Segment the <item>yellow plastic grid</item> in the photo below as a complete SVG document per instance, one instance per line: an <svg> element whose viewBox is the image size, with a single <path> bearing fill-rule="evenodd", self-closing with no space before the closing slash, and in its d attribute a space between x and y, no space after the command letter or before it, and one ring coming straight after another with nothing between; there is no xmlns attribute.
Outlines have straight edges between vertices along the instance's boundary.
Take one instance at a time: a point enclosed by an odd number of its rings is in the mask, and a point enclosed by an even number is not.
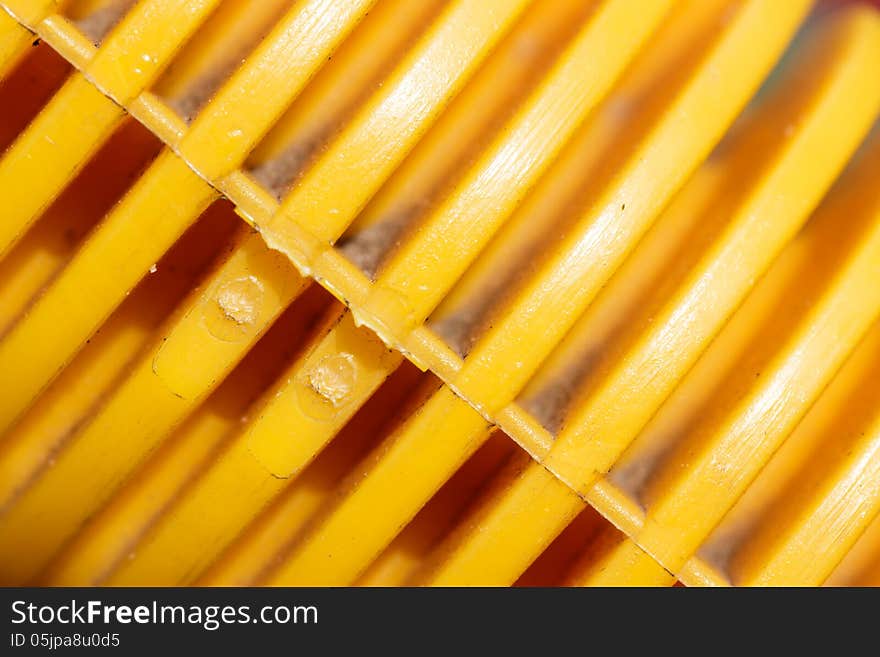
<svg viewBox="0 0 880 657"><path fill-rule="evenodd" d="M730 521L760 488L761 468L806 412L877 317L880 301L869 283L876 273L876 199L865 198L878 148L864 157L805 230L797 233L862 140L880 108L880 20L864 7L822 19L789 74L737 124L720 149L706 159L781 55L809 8L809 2L598 2L589 10L567 2L578 28L529 94L457 176L452 189L399 237L378 266L358 239L423 191L433 145L452 140L505 73L468 82L529 2L448 2L280 201L245 163L269 131L289 129L337 99L309 90L314 75L357 31L375 2L298 1L189 122L154 90L154 82L218 2L139 1L97 48L54 4L4 1L7 10L78 69L0 162L0 186L17 190L0 251L6 253L75 171L102 146L128 110L167 147L33 308L0 342L4 396L4 426L8 426L149 268L220 194L261 234L245 239L177 315L164 339L92 424L93 442L128 417L135 400L151 397L156 377L191 409L313 277L344 304L298 372L325 372L354 410L400 362L383 342L444 381L401 429L384 454L277 573L277 582L349 581L498 425L532 455L486 502L472 526L450 541L425 583L515 579L588 502L636 541L620 543L614 556L637 582L673 581L637 545L687 583L729 583L730 577L697 551L734 503ZM272 476L289 478L312 460L347 417L298 417L305 437L294 444L276 438L292 410L282 399L317 386L292 378L283 383L242 442L242 464L253 456ZM580 390L563 423L543 414L542 390L565 374L566 356L588 349L603 328L612 357ZM771 562L806 544L765 531L764 547L743 561L737 583L792 576ZM121 449L97 468L87 450L61 465L73 473L87 466L96 498L137 455ZM46 485L13 509L0 539L63 492ZM161 531L142 556L112 581L141 581L165 549ZM807 552L818 563L805 581L822 581L843 556L819 545ZM205 484L205 495L240 488L250 462ZM850 456L833 472L815 474L824 484L839 483L873 460ZM852 356L835 382L861 376L873 353L870 341ZM10 23L0 41L7 62L33 39ZM670 422L694 423L689 439L657 456ZM878 511L876 500L869 510L846 508L850 544ZM812 441L823 420L819 404L785 445ZM180 404L172 399L143 435L157 441ZM625 331L608 325L621 298L636 308ZM357 530L361 539L342 565L325 557ZM53 533L85 514L54 502ZM857 238L835 242L836 217L853 215ZM552 247L535 254L535 226L556 225ZM501 294L488 273L507 261L526 271L500 272L510 293ZM535 23L551 20L566 2L530 8ZM687 417L698 404L707 389L719 400L702 418ZM206 326L201 319L221 296L230 311ZM285 291L254 308L240 302L270 289ZM500 298L474 322L474 299ZM804 522L816 522L807 512L836 494L801 503ZM376 507L384 511L365 528L357 520ZM462 316L482 330L461 334ZM203 513L206 505L195 502L178 513ZM785 322L770 321L786 299ZM294 263L264 251L260 239ZM40 354L25 348L43 335ZM385 20L418 19L389 12ZM83 304L83 281L94 282ZM53 337L63 317L64 339Z"/></svg>

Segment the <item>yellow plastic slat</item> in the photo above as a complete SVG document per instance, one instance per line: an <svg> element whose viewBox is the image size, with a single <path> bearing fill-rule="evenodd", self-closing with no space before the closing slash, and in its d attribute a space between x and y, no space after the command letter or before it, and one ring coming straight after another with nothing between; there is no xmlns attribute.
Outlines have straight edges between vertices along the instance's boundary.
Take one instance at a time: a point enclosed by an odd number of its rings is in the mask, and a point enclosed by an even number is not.
<svg viewBox="0 0 880 657"><path fill-rule="evenodd" d="M16 377L15 394L6 395L0 411L0 427L6 427L70 357L73 351L96 327L133 283L136 275L147 270L215 196L215 191L171 152L164 152L138 185L106 220L58 280L24 319L0 345L0 389L5 393L7 383L3 376ZM356 23L368 2L328 8L326 0L316 0L301 11L295 7L264 44L238 71L224 93L218 94L196 120L180 148L185 152L201 143L214 148L225 144L227 161L238 165L245 158L253 141L238 139L246 132L255 139L269 128L286 101L304 84L326 55ZM278 94L271 85L263 87L272 100L262 97L260 111L244 114L247 103L241 103L237 84L259 81L279 73L273 59L281 50L290 57L290 71L299 70L298 84L289 83L284 87L290 95ZM51 335L61 316L73 314L72 305L78 311L81 327L73 328L61 339L52 339L52 349L42 350L40 362L28 362L28 378L23 382L19 375L25 364L16 361L22 345L39 343L42 335ZM113 280L104 279L102 287L87 287L87 295L80 291L88 280L101 278L100 271L115 271ZM225 133L228 143L219 138L217 131L232 119L238 127ZM322 21L330 21L320 33L310 34L309 29ZM125 248L127 239L137 244L137 251L130 252ZM176 195L169 209L162 208L171 195ZM161 216L162 222L147 223L155 216ZM125 262L114 267L114 257ZM248 94L248 103L256 99Z"/></svg>
<svg viewBox="0 0 880 657"><path fill-rule="evenodd" d="M417 584L623 585L865 583L877 580L876 396L872 384L879 302L880 223L873 183L877 146L862 154L801 230L880 109L880 16L862 5L813 15L811 30L713 155L709 155L779 57L812 3L763 0L434 1L236 0L2 0L0 72L13 70L32 39L63 67L24 87L0 156L0 189L10 216L0 231L0 475L0 578L4 583ZM255 229L155 331L197 272L147 273L221 194ZM64 218L126 109L167 147L111 210L123 186ZM293 341L273 359L260 336L311 277L341 301L313 328L305 298L287 311ZM261 271L281 263L266 316ZM403 358L431 372L415 387L415 371Z"/></svg>
<svg viewBox="0 0 880 657"><path fill-rule="evenodd" d="M508 488L473 526L471 534L459 537L459 543L449 547L450 555L436 575L431 576L426 580L439 583L472 582L512 583L568 523L581 507L579 498L540 466L536 465L526 470L519 480L511 481ZM495 363L496 367L507 372L507 380L502 383L493 381L485 387L501 394L517 385L515 370L533 370L544 355L539 353L531 361L523 358L529 352L521 347L517 351L516 361L511 363ZM468 356L461 377L467 377L473 370L489 375L492 363L474 362L480 352L481 342ZM523 344L535 345L536 340L522 339ZM533 522L519 522L520 517L531 517ZM558 299L568 301L570 297L561 294ZM526 297L524 304L531 303L531 297ZM493 330L499 330L499 323L494 323ZM548 313L556 318L559 313ZM542 327L543 334L549 333Z"/></svg>
<svg viewBox="0 0 880 657"><path fill-rule="evenodd" d="M83 428L57 458L53 468L30 487L4 517L0 535L16 537L14 543L37 541L41 549L30 550L27 559L18 559L18 573L27 573L38 566L108 497L127 474L215 387L295 296L307 285L283 256L268 250L258 236L251 235L179 308L160 330L156 344L141 356L117 391L107 400L96 417ZM62 491L74 491L68 507L53 502ZM48 521L35 527L32 517L44 517ZM124 430L127 438L121 445L115 438Z"/></svg>
<svg viewBox="0 0 880 657"><path fill-rule="evenodd" d="M74 74L0 160L0 189L9 201L9 211L4 217L0 234L0 255L5 254L38 217L40 212L55 198L110 134L122 118L123 111L78 73Z"/></svg>
<svg viewBox="0 0 880 657"><path fill-rule="evenodd" d="M353 471L336 501L284 561L268 582L274 584L288 583L326 585L339 585L352 583L384 549L436 491L485 440L488 432L487 422L447 388L443 387L435 393L393 433L360 465Z"/></svg>
<svg viewBox="0 0 880 657"><path fill-rule="evenodd" d="M843 561L824 584L828 586L880 586L880 517L877 517L870 525Z"/></svg>
<svg viewBox="0 0 880 657"><path fill-rule="evenodd" d="M0 162L0 190L9 201L11 211L5 216L0 229L0 255L5 253L103 143L122 118L122 108L105 96L103 90L113 89L118 103L129 101L149 86L177 49L197 28L206 15L220 0L151 0L139 4L106 42L84 74L75 73Z"/></svg>
<svg viewBox="0 0 880 657"><path fill-rule="evenodd" d="M631 4L613 0L600 5L533 95L464 176L454 192L400 244L377 274L375 287L361 312L369 315L374 326L380 327L383 335L401 335L423 321L453 283L514 209L584 118L609 91L614 82L662 18L668 5L664 2L642 4L635 23Z"/></svg>
<svg viewBox="0 0 880 657"><path fill-rule="evenodd" d="M414 582L424 585L447 586L478 585L500 586L513 584L532 562L550 543L583 509L585 504L574 492L541 466L528 458L505 473L489 492L458 532L443 545L433 557L435 563L414 578Z"/></svg>
<svg viewBox="0 0 880 657"><path fill-rule="evenodd" d="M394 0L376 4L349 37L342 43L268 134L254 150L245 166L259 182L278 195L305 170L312 160L319 155L321 147L335 136L375 89L389 69L398 61L400 51L409 46L417 35L421 33L443 6L442 0L431 0L415 3L405 0Z"/></svg>
<svg viewBox="0 0 880 657"><path fill-rule="evenodd" d="M190 39L209 14L220 4L220 0L149 0L136 3L103 43L85 72L87 78L121 105L129 103L150 86L185 42Z"/></svg>
<svg viewBox="0 0 880 657"><path fill-rule="evenodd" d="M95 514L39 578L41 582L54 585L92 585L102 583L124 559L130 558L132 549L177 497L186 494L188 484L205 468L224 441L240 424L249 406L274 379L297 347L309 324L309 316L326 306L326 296L320 296L314 304L312 294L306 307L299 303L286 312L215 393L165 441L155 455L129 479L123 489Z"/></svg>
<svg viewBox="0 0 880 657"><path fill-rule="evenodd" d="M745 547L735 555L730 564L732 581L746 585L819 585L824 581L880 510L880 459L877 452L878 438L877 395L869 396L871 377L863 376L849 397L828 399L836 406L831 413L821 399L815 412L805 419L805 424L789 441L798 441L803 433L814 429L813 442L820 438L826 441L811 456L811 461L802 467L795 491L787 490L785 497L762 514L761 525ZM837 420L834 425L818 427L812 424L824 412ZM829 434L850 439L836 444L828 439ZM878 361L876 350L870 361L873 375ZM847 411L842 419L840 409L845 406ZM809 496L802 496L801 490L811 491ZM851 375L851 367L842 376ZM870 425L865 420L873 415Z"/></svg>
<svg viewBox="0 0 880 657"><path fill-rule="evenodd" d="M490 143L498 131L529 95L584 21L596 8L594 3L584 3L577 0L546 0L531 5L461 91L440 115L435 123L347 229L342 244L349 235L356 246L372 232L381 234L384 226L411 221L441 200L449 185L463 174L471 160ZM357 263L365 270L371 270L377 263L365 262L362 256Z"/></svg>
<svg viewBox="0 0 880 657"><path fill-rule="evenodd" d="M880 509L880 457L878 453L878 387L873 384L880 359L880 326L875 325L818 401L743 497L727 516L700 553L728 555L719 565L732 583L747 585L819 585L828 577ZM880 144L878 140L869 152L862 154L859 170L862 179L851 181L862 201L880 208L880 198L869 181L880 163ZM832 210L838 221L849 216L844 200Z"/></svg>
<svg viewBox="0 0 880 657"><path fill-rule="evenodd" d="M606 528L577 562L573 565L563 581L564 586L624 586L665 587L675 584L675 578L633 542L612 528Z"/></svg>
<svg viewBox="0 0 880 657"><path fill-rule="evenodd" d="M729 509L800 420L880 312L880 294L873 283L880 263L880 232L876 207L850 186L862 177L854 173L839 185L797 239L785 251L684 382L611 474L636 495L647 510L647 519L636 540L673 572L677 571ZM842 227L839 218L848 217L847 225ZM667 446L663 437L676 441Z"/></svg>
<svg viewBox="0 0 880 657"><path fill-rule="evenodd" d="M183 130L192 121L235 71L255 50L261 41L294 5L294 0L264 0L257 2L246 0L224 0L198 32L198 39L191 40L174 59L174 65L169 67L150 90L149 94L158 111L166 114L170 108L172 117L179 119Z"/></svg>
<svg viewBox="0 0 880 657"><path fill-rule="evenodd" d="M626 157L626 162L608 182L598 175L597 188L588 193L590 200L586 209L510 301L493 316L492 325L468 354L464 369L455 377L454 386L470 399L479 399L489 413L507 405L594 297L661 210L662 206L713 146L771 66L806 10L806 3L744 2L707 53L691 53L697 60L691 76L663 110L644 138ZM757 24L766 32L761 48L755 48L752 34ZM697 122L681 118L699 115L703 120ZM554 317L550 325L541 318Z"/></svg>
<svg viewBox="0 0 880 657"><path fill-rule="evenodd" d="M216 250L219 243L227 237L235 218L226 216L226 223L208 222L202 225L159 263L157 271L138 287L63 373L59 376L9 434L3 436L0 442L0 509L8 506L14 495L22 491L41 469L50 464L55 452L79 425L83 424L96 409L113 384L120 380L136 355L147 343L153 331L178 300L189 290L197 274Z"/></svg>
<svg viewBox="0 0 880 657"><path fill-rule="evenodd" d="M607 471L693 364L757 280L817 204L869 128L880 107L880 85L866 80L874 66L875 35L853 14L823 26L792 62L789 79L776 81L775 88L714 157L692 179L660 221L632 261L634 281L623 280L618 285L632 288L636 295L626 309L626 323L600 346L606 352L582 385L588 393L575 402L546 462L548 466L583 493L597 476ZM600 309L584 325L602 320Z"/></svg>
<svg viewBox="0 0 880 657"><path fill-rule="evenodd" d="M129 120L111 139L106 147L67 188L51 207L44 212L40 220L4 259L0 259L0 335L6 332L13 323L74 254L79 243L100 217L104 215L127 189L132 175L157 153L159 145L152 135L134 122Z"/></svg>
<svg viewBox="0 0 880 657"><path fill-rule="evenodd" d="M32 28L40 21L51 13L57 11L63 4L65 0L4 0L3 5L13 16L24 25Z"/></svg>
<svg viewBox="0 0 880 657"><path fill-rule="evenodd" d="M506 435L496 432L456 473L358 579L356 586L398 586L411 584L414 576L425 564L432 550L459 523L476 495L512 460L519 461L526 457Z"/></svg>
<svg viewBox="0 0 880 657"><path fill-rule="evenodd" d="M277 216L265 228L272 233L272 239L298 253L302 245L290 241L289 234L292 229L299 236L304 229L311 240L319 240L322 246L339 238L355 216L424 133L447 103L461 88L528 3L524 0L489 0L479 3L454 0L384 82L380 91L369 100L286 198ZM345 197L334 194L333 189L346 189Z"/></svg>
<svg viewBox="0 0 880 657"><path fill-rule="evenodd" d="M131 550L149 525L184 487L187 482L204 464L207 457L233 425L227 414L235 409L227 404L224 408L200 410L182 430L168 440L178 447L152 476L127 481L123 490L67 544L45 574L40 575L39 581L47 585L74 586L97 585L102 583L112 569L132 554Z"/></svg>
<svg viewBox="0 0 880 657"><path fill-rule="evenodd" d="M376 0L351 0L342 4L331 0L304 0L295 4L254 52L208 103L177 148L178 152L208 180L217 180L237 168L256 144L339 44L359 22Z"/></svg>
<svg viewBox="0 0 880 657"><path fill-rule="evenodd" d="M272 505L244 530L197 582L206 585L250 585L259 583L311 518L321 509L335 489L335 485L360 459L405 408L407 395L417 383L420 374L414 367L406 365L398 369L308 468L296 477Z"/></svg>
<svg viewBox="0 0 880 657"><path fill-rule="evenodd" d="M179 583L197 575L238 533L248 522L286 486L287 481L308 464L400 362L401 356L388 350L376 337L366 337L363 330L356 328L349 314L341 312L337 307L330 315L305 356L282 375L280 384L266 394L264 400L252 411L253 419L188 491L188 496L170 509L139 546L136 557L124 564L107 581L114 584L131 584L149 582ZM165 557L170 549L177 556L172 562Z"/></svg>
<svg viewBox="0 0 880 657"><path fill-rule="evenodd" d="M193 173L189 167L170 152L165 151L94 232L73 259L29 311L0 342L0 428L8 427L81 347L85 341L167 249L216 197L216 192ZM59 335L58 326L66 329Z"/></svg>
<svg viewBox="0 0 880 657"><path fill-rule="evenodd" d="M880 457L878 453L878 424L876 414L873 423L859 435L860 441L846 445L851 449L843 454L841 449L816 454L798 485L815 492L805 501L798 495L790 495L785 501L789 506L779 510L773 509L767 515L767 524L780 519L778 526L763 524L761 533L750 540L749 549L738 555L732 565L734 581L750 585L817 585L823 582L880 510ZM864 404L870 404L870 410L875 411L879 401L875 398L858 397L846 399L856 416L865 413ZM852 416L848 412L844 421L834 428L835 432L845 432ZM870 384L862 381L859 392L870 390ZM871 364L875 370L878 361L876 355Z"/></svg>
<svg viewBox="0 0 880 657"><path fill-rule="evenodd" d="M0 10L0 80L4 79L10 70L14 68L26 52L34 38L32 34L6 13Z"/></svg>

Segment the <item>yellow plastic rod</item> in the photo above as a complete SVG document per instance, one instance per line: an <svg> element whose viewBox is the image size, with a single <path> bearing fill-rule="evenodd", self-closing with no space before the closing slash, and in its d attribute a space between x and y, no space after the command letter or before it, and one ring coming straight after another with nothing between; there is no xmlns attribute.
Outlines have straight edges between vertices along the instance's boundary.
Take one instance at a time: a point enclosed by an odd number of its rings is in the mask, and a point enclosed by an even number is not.
<svg viewBox="0 0 880 657"><path fill-rule="evenodd" d="M273 125L292 101L341 42L360 22L376 0L351 0L341 3L331 0L302 0L294 5L246 61L213 97L190 128L177 150L206 180L217 181L240 166L246 156Z"/></svg>
<svg viewBox="0 0 880 657"><path fill-rule="evenodd" d="M0 342L0 430L7 428L57 374L140 279L182 233L216 197L216 192L196 175L172 153L165 151L88 239L76 255L27 313Z"/></svg>
<svg viewBox="0 0 880 657"><path fill-rule="evenodd" d="M707 162L695 175L632 258L641 281L612 281L606 293L610 299L621 295L621 288L637 289L640 299L627 305L627 322L605 346L593 380L584 384L592 397L578 408L553 447L546 465L559 470L582 491L588 491L599 475L607 471L696 360L757 280L820 200L872 122L880 104L880 84L874 94L866 93L862 81L871 59L851 33L851 23L832 24L810 44L813 48L793 62L794 75L783 81L724 146L723 155ZM494 554L516 554L524 568L556 534L541 536L540 532L561 530L571 517L571 502L535 494L532 478L543 476L538 465L510 484L509 499L500 500L488 519L455 549L474 561L470 570L457 573L462 582L502 563ZM531 553L516 541L515 518L530 511L541 518L555 513L560 523L533 523ZM595 319L589 311L584 325L603 320L600 298ZM651 264L671 262L675 265L660 273L652 270ZM475 556L482 549L483 563ZM508 579L520 573L507 572Z"/></svg>
<svg viewBox="0 0 880 657"><path fill-rule="evenodd" d="M6 13L0 10L0 80L3 80L22 58L34 38L31 33Z"/></svg>
<svg viewBox="0 0 880 657"><path fill-rule="evenodd" d="M37 581L42 585L55 586L90 586L101 585L116 567L135 552L138 540L161 514L164 506L173 503L176 495L185 494L185 485L206 462L211 453L234 424L228 413L237 410L233 407L218 409L203 406L180 430L161 447L158 456L163 456L168 446L174 450L155 467L151 459L146 473L138 473L128 480L125 485L65 546Z"/></svg>
<svg viewBox="0 0 880 657"><path fill-rule="evenodd" d="M708 153L763 78L806 11L808 3L778 3L759 0L742 3L707 52L690 53L697 58L691 75L677 95L669 100L641 143L628 154L625 165L590 197L597 199L569 230L563 242L556 246L512 299L494 314L491 326L474 347L453 384L467 396L480 399L490 413L509 403L594 297L651 224L667 201ZM757 24L766 32L759 48L753 41ZM681 116L701 116L700 122L681 120ZM725 79L723 89L718 89L718 74ZM724 109L708 109L722 102Z"/></svg>
<svg viewBox="0 0 880 657"><path fill-rule="evenodd" d="M465 172L470 160L491 142L499 128L519 109L584 21L596 8L595 3L584 3L580 0L547 0L531 4L513 29L509 32L396 170L349 226L342 240L344 252L351 252L345 246L348 236L353 239L352 248L364 241L369 242L369 232L380 234L389 226L397 230L439 202L451 184ZM369 272L377 263L356 258L360 267ZM382 255L378 249L374 257Z"/></svg>
<svg viewBox="0 0 880 657"><path fill-rule="evenodd" d="M484 542L481 544L486 561L497 564L499 569L508 568L502 576L499 572L500 581L507 582L513 582L540 552L568 522L581 504L576 495L570 494L563 494L551 499L540 498L540 503L534 501L534 486L525 485L531 480L524 480L523 487L520 491L515 489L510 500L505 499L511 506L509 511L514 514L520 511L531 502L536 516L552 518L554 512L546 513L547 507L554 508L558 514L554 520L548 520L547 534L535 531L538 536L533 535L522 540L532 540L531 551L524 555L517 554L515 550L511 550L519 561L514 564L502 564L502 560L487 557L490 552L494 555L493 550L499 546L491 543L491 532L474 532L476 539ZM515 385L519 385L518 375L511 371L505 381L496 383L493 379L491 388L487 386L486 390L492 389L502 395L512 396L516 391ZM528 372L530 368L536 367L543 355L539 353L534 355L534 360L521 360L522 349L518 349L516 362L517 366ZM470 371L476 369L476 371L485 370L488 366L478 360L474 366L472 360L477 354L471 354L465 362L464 377ZM794 13L783 17L793 22L788 23L781 19L780 35L789 35L795 23L791 18L800 14ZM513 540L522 536L502 522L495 525L501 533L509 533L506 538ZM483 567L477 559L473 570L466 572L477 576ZM535 469L530 469L529 473L542 479L541 467L537 465ZM436 467L438 472L449 472L449 466L437 462ZM502 368L507 367L506 371L515 366L513 362L497 365ZM557 486L556 491L565 487L558 482L551 482L549 486ZM766 62L758 71L764 71L769 64L770 58L768 53ZM747 42L743 39L738 45L745 47ZM776 48L781 47L785 40L781 39ZM751 81L753 85L757 83L757 75ZM728 65L733 66L735 61L732 57ZM746 15L752 20L757 20L757 16L750 16ZM716 134L722 126L715 126ZM508 553L503 547L499 552ZM486 546L491 546L491 550L486 551ZM504 508L502 513L508 512L508 508ZM478 397L485 398L485 392ZM380 284L383 279L380 273ZM463 572L461 577L467 577Z"/></svg>
<svg viewBox="0 0 880 657"><path fill-rule="evenodd" d="M32 541L40 548L29 550L26 558L18 557L17 572L25 575L43 565L57 547L113 492L115 488L187 414L210 393L306 284L286 258L268 249L258 235L248 235L199 289L195 290L161 329L155 344L136 361L127 377L94 417L70 442L58 456L52 468L30 487L3 518L0 543L4 549ZM121 443L114 438L124 429L127 439ZM69 504L57 504L59 495L69 500ZM35 526L32 518L42 517L46 521Z"/></svg>
<svg viewBox="0 0 880 657"><path fill-rule="evenodd" d="M404 363L372 397L369 401L307 469L294 479L284 491L255 521L251 523L196 582L200 585L214 585L227 586L254 585L260 582L311 518L320 510L335 490L336 485L380 438L389 423L395 422L411 403L413 387L417 389L421 373L412 366Z"/></svg>
<svg viewBox="0 0 880 657"><path fill-rule="evenodd" d="M116 133L101 152L85 168L43 215L40 220L6 256L0 260L0 335L4 334L73 255L84 237L93 226L127 190L134 175L157 154L160 144L152 135L130 118Z"/></svg>
<svg viewBox="0 0 880 657"><path fill-rule="evenodd" d="M178 496L186 494L187 485L207 467L225 439L239 426L248 408L282 371L284 366L298 350L311 323L326 305L328 295L309 294L300 302L289 308L223 383L161 446L153 456L127 480L125 485L65 546L47 570L39 576L39 582L51 585L99 585L123 560L127 559L139 540Z"/></svg>
<svg viewBox="0 0 880 657"><path fill-rule="evenodd" d="M880 586L880 542L880 515L872 522L830 577L825 582L825 586L858 586L873 587Z"/></svg>
<svg viewBox="0 0 880 657"><path fill-rule="evenodd" d="M485 440L488 434L488 423L468 405L444 386L432 395L365 459L348 477L337 497L311 530L293 549L267 583L283 585L350 585L385 548L440 487Z"/></svg>
<svg viewBox="0 0 880 657"><path fill-rule="evenodd" d="M798 449L811 448L809 462L800 465L777 503L768 506L755 533L731 561L731 578L738 584L755 586L768 585L798 586L821 585L880 511L880 398L877 387L872 385L880 359L880 332L875 327L867 343L860 348L788 442L796 443Z"/></svg>
<svg viewBox="0 0 880 657"><path fill-rule="evenodd" d="M175 59L174 63L147 94L141 96L132 108L132 112L143 117L144 122L159 133L167 129L165 141L171 144L178 144L188 128L246 59L256 51L260 44L285 17L295 5L294 0L263 0L259 2L244 0L227 0L222 3L199 32L199 38L191 41Z"/></svg>
<svg viewBox="0 0 880 657"><path fill-rule="evenodd" d="M523 458L529 458L505 435L497 431L455 474L370 566L356 582L356 586L399 586L408 584L436 546L461 520L476 495L512 460L521 462Z"/></svg>
<svg viewBox="0 0 880 657"><path fill-rule="evenodd" d="M110 100L79 73L74 73L43 110L0 159L0 189L9 202L9 207L0 226L0 256L5 255L54 199L100 147L122 119L123 110Z"/></svg>
<svg viewBox="0 0 880 657"><path fill-rule="evenodd" d="M341 584L353 580L416 512L468 456L472 450L489 436L485 424L477 413L465 410L448 389L444 388L427 402L424 411L444 408L460 425L458 436L448 432L443 443L432 448L436 454L429 466L421 464L426 455L419 439L405 431L389 440L395 447L394 457L387 451L384 458L390 463L377 464L368 471L368 479L349 491L345 499L292 553L273 581L293 583L307 582ZM401 471L422 471L423 477L407 507L399 497L394 504L395 514L382 523L358 533L356 522L352 516L369 508L383 508L390 514L386 502L380 501L383 490L388 490L392 480L401 478ZM774 44L777 51L782 47L804 8L780 18L778 42ZM342 557L341 545L350 545L357 535L358 550L349 550ZM383 268L376 284L381 287L388 270ZM769 67L773 51L766 53L763 70ZM741 36L737 31L738 45L745 45L745 31ZM761 75L749 79L751 86L756 85ZM450 448L457 444L464 452L455 452ZM499 384L501 390L509 390L507 382ZM422 447L418 455L411 455L418 447ZM715 128L718 133L724 127L722 123ZM399 465L393 466L394 458L399 459ZM748 87L741 91L744 100ZM423 291L412 290L415 297ZM756 16L747 14L751 20L757 20ZM735 60L729 54L731 67ZM396 253L392 262L398 262ZM408 439L413 445L404 444Z"/></svg>
<svg viewBox="0 0 880 657"><path fill-rule="evenodd" d="M241 220L229 215L205 217L213 220L202 223L158 264L157 271L142 283L103 326L101 330L53 383L10 433L3 436L0 442L0 509L4 509L16 495L45 467L76 426L83 426L110 391L111 386L120 380L137 355L148 343L151 336L164 317L197 281L197 276Z"/></svg>
<svg viewBox="0 0 880 657"><path fill-rule="evenodd" d="M869 158L858 163L841 181L794 242L790 244L681 385L612 472L612 477L634 493L646 509L646 521L636 540L673 572L677 572L732 506L809 409L880 312L880 290L875 284L880 271L880 215L875 197L865 195L864 182L874 175ZM880 61L880 39L874 39L875 61ZM871 16L873 28L880 30L880 17Z"/></svg>
<svg viewBox="0 0 880 657"><path fill-rule="evenodd" d="M0 190L9 205L0 226L0 256L7 252L105 141L122 119L123 111L121 105L131 100L151 84L183 42L188 39L219 0L148 0L137 5L107 40L84 73L75 72L62 88L0 160ZM107 97L101 89L114 89L116 103Z"/></svg>
<svg viewBox="0 0 880 657"><path fill-rule="evenodd" d="M442 8L443 0L429 0L414 3L409 0L392 0L376 4L349 38L342 42L329 61L316 75L268 134L253 151L246 164L257 180L276 196L281 196L288 187L319 155L322 147L334 138L363 102L368 99L389 69L393 67L413 40L413 34L420 34Z"/></svg>
<svg viewBox="0 0 880 657"><path fill-rule="evenodd" d="M466 586L471 585L510 586L583 509L585 504L575 493L529 456L512 466L497 479L455 533L447 539L431 558L432 564L413 578L412 583L437 586Z"/></svg>
<svg viewBox="0 0 880 657"><path fill-rule="evenodd" d="M216 197L216 193L173 154L166 150L86 242L79 252L28 312L0 342L0 428L8 427L81 347L94 331L173 242Z"/></svg>
<svg viewBox="0 0 880 657"><path fill-rule="evenodd" d="M143 92L148 89L165 69L179 50L193 35L222 0L141 0L135 4L101 44L85 72L85 76L120 105L127 105Z"/></svg>
<svg viewBox="0 0 880 657"><path fill-rule="evenodd" d="M880 359L880 324L875 325L798 427L709 539L704 552L722 551L730 555L724 566L731 582L738 585L819 585L827 578L880 510L880 388L874 384ZM866 201L880 211L880 196L869 182L880 164L880 143L878 139L878 145L861 156L874 162L863 162L861 188ZM836 215L838 221L847 216L842 209Z"/></svg>
<svg viewBox="0 0 880 657"><path fill-rule="evenodd" d="M664 587L672 586L676 582L675 577L668 572L651 557L623 534L612 527L606 527L594 540L581 557L571 566L562 583L566 586L593 586L597 587L616 586Z"/></svg>
<svg viewBox="0 0 880 657"><path fill-rule="evenodd" d="M527 5L527 0L487 0L478 4L466 0L453 0L384 82L380 91L369 100L287 196L280 210L267 227L276 241L299 252L298 242L290 240L290 230L297 227L321 242L321 246L334 242L427 130L454 95L458 92ZM338 189L346 189L344 197L334 192Z"/></svg>
<svg viewBox="0 0 880 657"><path fill-rule="evenodd" d="M398 365L402 357L388 349L378 339L355 326L349 314L335 305L305 356L289 369L252 412L253 420L228 445L207 471L190 488L186 497L169 509L139 545L136 557L124 563L108 580L109 584L181 583L198 575L219 553L323 448ZM166 558L170 550L176 555L174 561Z"/></svg>
<svg viewBox="0 0 880 657"><path fill-rule="evenodd" d="M134 189L106 219L87 244L19 325L0 344L0 430L8 426L68 360L139 278L217 196L211 187L170 151L163 152ZM267 131L283 109L348 32L355 26L371 3L366 0L338 5L325 0L314 0L293 8L195 121L178 149L191 156L202 155L224 170L240 165L255 141ZM282 94L272 82L281 74L286 76ZM55 330L63 320L67 328L62 338ZM34 353L27 346L41 343L45 347ZM276 61L282 52L286 66L279 69ZM262 93L243 92L252 84ZM222 147L222 158L211 157ZM111 279L105 275L109 270L115 273ZM211 170L201 171L210 179Z"/></svg>
<svg viewBox="0 0 880 657"><path fill-rule="evenodd" d="M24 25L30 28L34 28L42 20L52 13L58 10L63 4L65 0L3 0L3 4L6 10L10 12L14 17Z"/></svg>
<svg viewBox="0 0 880 657"><path fill-rule="evenodd" d="M628 272L621 272L619 286L634 288L634 276L642 288L628 307L626 325L602 345L603 357L581 385L586 392L574 404L546 463L566 481L585 494L597 476L607 471L688 371L750 289L818 203L870 127L880 107L880 81L874 75L878 44L876 22L870 14L855 12L830 19L811 35L795 58L789 73L749 115L719 154L697 173L646 239ZM584 324L604 321L598 303L595 313L584 318Z"/></svg>
<svg viewBox="0 0 880 657"><path fill-rule="evenodd" d="M719 43L708 53L691 53L697 60L683 89L667 89L677 95L666 99L658 124L633 151L621 148L632 160L608 181L599 176L589 197L602 199L591 206L529 281L529 286L519 293L497 318L482 344L469 353L465 368L456 376L455 387L481 403L490 414L509 400L509 388L524 384L533 370L524 363L535 361L559 339L635 242L654 218L666 200L714 144L771 65L800 19L808 3L773 3L754 1L745 3L718 37ZM372 300L367 309L381 333L392 323L391 335L402 335L424 319L434 308L495 231L504 215L488 211L485 199L509 199L518 179L496 178L502 162L514 166L504 158L494 166L474 169L473 185L464 185L403 242L378 274ZM615 14L612 2L607 13L611 26L599 20L602 58L614 49L626 49L634 15L657 18L635 10ZM610 90L612 62L601 60L599 77L592 85L589 106ZM772 33L755 46L753 28L757 22ZM680 121L680 114L706 116L703 124ZM602 244L601 258L584 251L591 244ZM719 70L726 70L724 89L716 89ZM534 320L535 316L556 318L552 324ZM589 74L576 59L578 75ZM716 112L705 108L723 102ZM640 192L637 199L629 198L636 187ZM469 213L480 207L479 219ZM516 349L518 358L510 358L511 349ZM611 34L619 35L606 46ZM627 58L622 52L613 61ZM493 186L484 186L487 175Z"/></svg>

